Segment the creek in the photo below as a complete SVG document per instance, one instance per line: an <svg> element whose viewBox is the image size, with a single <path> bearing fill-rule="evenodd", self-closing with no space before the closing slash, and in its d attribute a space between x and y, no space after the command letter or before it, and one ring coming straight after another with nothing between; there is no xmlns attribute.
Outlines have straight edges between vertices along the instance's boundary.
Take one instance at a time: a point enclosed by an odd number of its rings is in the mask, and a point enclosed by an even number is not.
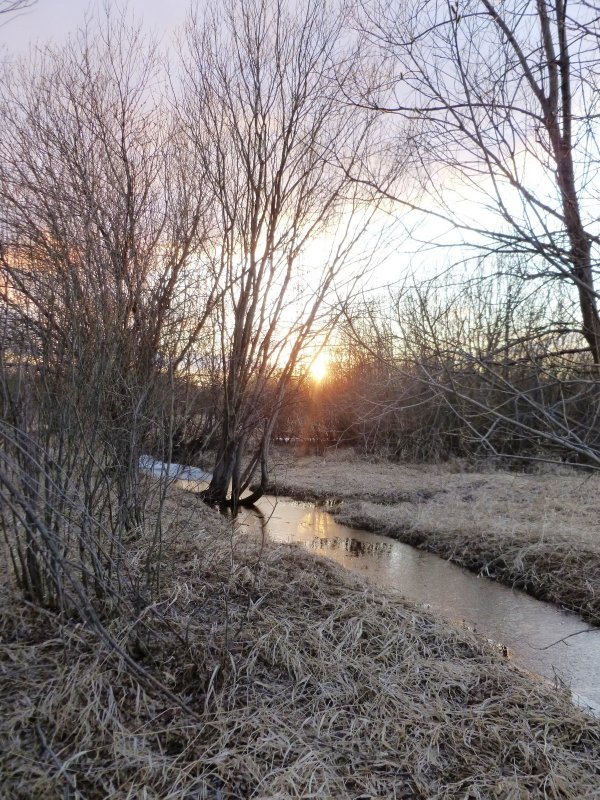
<svg viewBox="0 0 600 800"><path fill-rule="evenodd" d="M452 622L465 625L508 650L508 656L518 667L570 688L576 702L600 715L600 628L591 627L577 615L486 578L478 576L431 553L425 552L388 537L350 528L338 523L323 507L283 498L264 497L257 505L257 512L245 510L238 516L239 522L263 533L270 541L301 544L310 552L326 557L384 587L391 587L409 600Z"/></svg>
<svg viewBox="0 0 600 800"><path fill-rule="evenodd" d="M600 715L600 628L592 627L576 615L484 577L480 577L433 554L422 551L388 537L350 528L338 523L324 507L288 499L265 496L261 499L254 510L244 508L237 517L237 522L275 542L299 544L312 553L326 557L384 587L391 587L412 602L451 622L464 625L497 644L519 668L570 689L577 703ZM199 470L185 474L177 471L177 465L171 465L171 474L185 488L197 490L205 487L208 476ZM143 467L160 475L160 463L148 459Z"/></svg>

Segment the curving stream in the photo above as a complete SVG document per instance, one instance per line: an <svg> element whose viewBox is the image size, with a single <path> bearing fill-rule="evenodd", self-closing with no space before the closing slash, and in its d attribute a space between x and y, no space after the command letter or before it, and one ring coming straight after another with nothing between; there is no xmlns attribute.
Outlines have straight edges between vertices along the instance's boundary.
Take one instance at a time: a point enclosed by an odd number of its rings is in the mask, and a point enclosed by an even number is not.
<svg viewBox="0 0 600 800"><path fill-rule="evenodd" d="M259 514L245 511L239 517L241 523L264 531L269 539L276 542L299 543L312 552L333 559L346 568L364 575L377 584L394 587L408 599L425 607L451 621L465 624L482 635L508 648L509 656L516 665L554 682L560 682L569 686L577 702L600 715L600 628L593 628L576 615L531 597L525 593L476 575L433 554L421 551L390 538L341 525L323 508L287 499L264 497L258 504ZM591 632L570 636L584 630Z"/></svg>
<svg viewBox="0 0 600 800"><path fill-rule="evenodd" d="M341 525L322 507L285 498L264 497L258 502L256 511L244 510L238 516L239 523L262 533L274 542L299 543L313 553L333 559L346 568L365 576L375 583L394 588L410 600L453 622L465 624L482 635L508 648L509 657L518 667L569 687L578 703L600 715L600 628L593 628L574 613L563 611L551 604L537 600L522 592L476 575L433 554L421 551L390 538ZM176 469L178 465L171 465L170 475L177 478L186 489L197 490L205 487L208 476L199 470L187 475ZM148 458L142 467L161 475L161 464Z"/></svg>

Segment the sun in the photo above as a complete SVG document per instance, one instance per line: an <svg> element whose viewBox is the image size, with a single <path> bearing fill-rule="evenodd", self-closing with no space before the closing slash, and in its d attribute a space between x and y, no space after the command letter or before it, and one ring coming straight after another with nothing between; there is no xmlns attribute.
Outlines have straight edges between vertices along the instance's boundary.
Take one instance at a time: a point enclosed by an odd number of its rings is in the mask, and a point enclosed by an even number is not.
<svg viewBox="0 0 600 800"><path fill-rule="evenodd" d="M312 362L309 368L311 379L317 383L319 383L325 379L328 373L329 356L324 352L320 352Z"/></svg>

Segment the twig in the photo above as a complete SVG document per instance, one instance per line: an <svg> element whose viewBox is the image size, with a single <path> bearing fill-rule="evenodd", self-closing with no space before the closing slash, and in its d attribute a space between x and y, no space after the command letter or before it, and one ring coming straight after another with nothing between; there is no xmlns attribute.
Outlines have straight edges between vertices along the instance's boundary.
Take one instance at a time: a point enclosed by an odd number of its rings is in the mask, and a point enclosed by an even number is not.
<svg viewBox="0 0 600 800"><path fill-rule="evenodd" d="M67 766L67 763L63 763L48 743L43 731L39 723L35 723L35 729L41 744L44 751L46 751L59 771L57 777L63 777L72 792L74 792L74 796L76 799L85 800L84 796L77 788L76 784L66 770Z"/></svg>
<svg viewBox="0 0 600 800"><path fill-rule="evenodd" d="M544 651L549 649L557 644L562 643L571 638L577 636L581 634L593 632L600 632L600 628L588 628L570 634L555 641L550 644L543 647L535 647L534 649L540 651Z"/></svg>

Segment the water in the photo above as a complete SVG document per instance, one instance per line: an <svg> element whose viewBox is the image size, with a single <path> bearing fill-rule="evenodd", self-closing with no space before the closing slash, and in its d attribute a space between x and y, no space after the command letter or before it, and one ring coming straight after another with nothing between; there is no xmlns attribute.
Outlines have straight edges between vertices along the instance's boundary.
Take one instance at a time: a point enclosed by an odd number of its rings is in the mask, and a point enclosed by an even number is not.
<svg viewBox="0 0 600 800"><path fill-rule="evenodd" d="M259 515L245 510L240 517L242 524L262 528L271 541L301 544L312 552L333 559L346 568L365 576L375 583L397 589L408 599L425 607L451 621L464 624L507 648L509 656L516 665L546 678L569 686L576 700L596 713L600 713L600 629L591 627L576 615L485 578L481 578L430 553L426 553L387 537L349 528L338 523L322 508L290 500L265 497L258 503ZM571 636L586 629L591 632Z"/></svg>
<svg viewBox="0 0 600 800"><path fill-rule="evenodd" d="M393 587L410 600L453 622L464 624L507 649L510 659L519 667L570 688L576 701L600 715L600 628L592 628L576 615L485 578L481 578L432 554L421 551L390 538L340 525L323 508L287 499L263 497L257 505L257 511L243 510L238 518L241 524L263 532L271 541L301 544L313 553L325 556L383 586ZM171 464L168 475L193 491L205 488L210 476L202 471ZM163 476L167 473L164 465L145 456L141 467Z"/></svg>

